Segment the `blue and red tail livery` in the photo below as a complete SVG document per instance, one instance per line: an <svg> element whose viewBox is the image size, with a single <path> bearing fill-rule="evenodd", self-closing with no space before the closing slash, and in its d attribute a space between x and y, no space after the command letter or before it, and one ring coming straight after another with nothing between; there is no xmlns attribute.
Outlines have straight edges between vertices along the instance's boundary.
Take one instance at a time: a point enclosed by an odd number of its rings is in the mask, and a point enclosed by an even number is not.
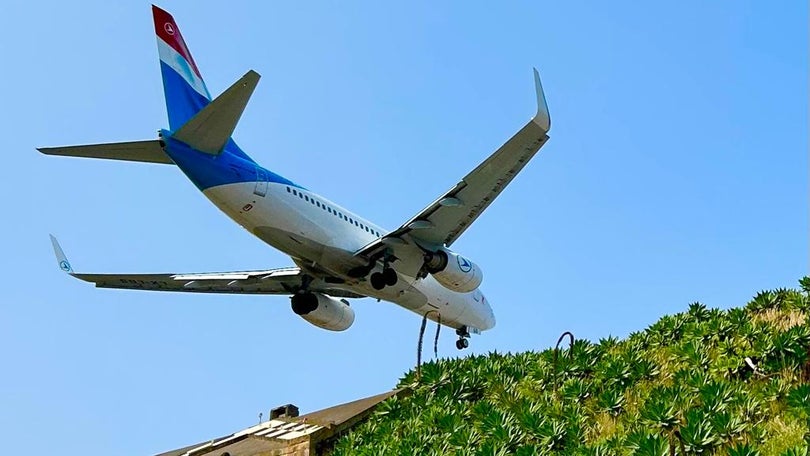
<svg viewBox="0 0 810 456"><path fill-rule="evenodd" d="M181 126L210 102L211 98L200 72L191 54L173 17L167 12L153 5L152 8L156 35L170 127L173 131Z"/></svg>

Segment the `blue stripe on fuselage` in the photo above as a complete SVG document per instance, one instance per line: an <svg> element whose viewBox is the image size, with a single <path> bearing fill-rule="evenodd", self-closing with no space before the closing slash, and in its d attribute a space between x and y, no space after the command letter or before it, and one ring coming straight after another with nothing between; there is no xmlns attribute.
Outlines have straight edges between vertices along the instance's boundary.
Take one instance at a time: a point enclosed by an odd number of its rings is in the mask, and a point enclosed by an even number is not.
<svg viewBox="0 0 810 456"><path fill-rule="evenodd" d="M165 145L164 149L166 153L201 191L216 186L237 183L258 181L261 173L267 182L283 184L299 188L304 188L289 180L259 166L238 148L233 141L229 141L220 155L213 155L196 150L184 143L171 137L171 132L162 129L161 134Z"/></svg>

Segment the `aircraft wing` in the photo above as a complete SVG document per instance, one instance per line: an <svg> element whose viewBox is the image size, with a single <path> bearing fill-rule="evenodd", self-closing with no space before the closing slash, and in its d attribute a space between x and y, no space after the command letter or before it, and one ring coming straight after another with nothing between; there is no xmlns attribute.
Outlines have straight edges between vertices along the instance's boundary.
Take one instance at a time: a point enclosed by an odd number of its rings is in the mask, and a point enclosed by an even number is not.
<svg viewBox="0 0 810 456"><path fill-rule="evenodd" d="M50 236L60 268L73 277L91 283L100 288L108 288L161 291L237 294L264 294L293 295L302 283L303 273L299 267L293 267L261 270L211 273L170 273L148 274L91 274L74 272L62 249L55 237ZM341 289L318 278L313 278L308 287L310 291L323 293L334 297L359 298L364 296Z"/></svg>
<svg viewBox="0 0 810 456"><path fill-rule="evenodd" d="M550 118L539 75L535 68L534 73L538 108L535 116L500 148L453 187L397 229L361 249L355 254L372 258L376 253L388 248L393 249L397 257L403 256L397 250L409 249L411 253L403 252L407 257L418 252L412 247L399 247L405 245L410 245L412 241L424 247L433 249L443 246L449 246L466 230L503 190L545 143L548 139L547 133L550 129Z"/></svg>

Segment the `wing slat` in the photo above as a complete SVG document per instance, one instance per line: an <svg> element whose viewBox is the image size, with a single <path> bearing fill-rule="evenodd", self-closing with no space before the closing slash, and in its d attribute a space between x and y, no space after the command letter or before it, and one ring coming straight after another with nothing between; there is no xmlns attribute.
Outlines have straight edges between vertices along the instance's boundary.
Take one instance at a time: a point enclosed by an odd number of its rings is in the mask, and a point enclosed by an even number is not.
<svg viewBox="0 0 810 456"><path fill-rule="evenodd" d="M96 274L76 273L70 274L78 279L92 283L98 288L205 293L288 295L301 284L302 271L297 268L282 268L271 270L226 273L174 274ZM334 297L359 298L364 296L338 288L319 279L314 279L308 288L312 291L327 294Z"/></svg>

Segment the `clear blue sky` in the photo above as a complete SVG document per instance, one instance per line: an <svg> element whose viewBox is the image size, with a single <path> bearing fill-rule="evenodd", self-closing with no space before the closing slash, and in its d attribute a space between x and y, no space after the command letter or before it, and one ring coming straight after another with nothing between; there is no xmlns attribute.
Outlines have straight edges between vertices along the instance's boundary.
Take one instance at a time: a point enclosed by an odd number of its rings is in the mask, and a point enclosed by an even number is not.
<svg viewBox="0 0 810 456"><path fill-rule="evenodd" d="M496 6L492 2L319 3L166 1L160 5L174 14L212 93L218 93L251 68L264 75L235 135L241 146L267 167L393 229L439 195L513 134L535 112L531 66L540 68L553 120L550 142L454 247L480 264L485 272L484 290L496 309L498 326L472 342L471 353L543 349L567 329L583 339L626 335L698 300L716 308L742 305L759 289L794 285L808 269L807 2L704 2L526 2ZM0 224L5 284L0 303L0 433L5 454L53 447L65 454L150 454L219 436L255 423L258 412L292 401L305 412L387 390L414 364L419 317L390 304L358 300L356 324L344 334L321 331L292 314L287 298L167 294L95 289L61 274L53 258L47 233L57 234L77 270L89 272L193 272L286 266L290 261L225 218L174 167L39 156L33 147L153 138L167 124L150 9L147 2L27 2L12 0L0 18L3 148L4 223ZM440 356L459 356L446 329L440 341Z"/></svg>

